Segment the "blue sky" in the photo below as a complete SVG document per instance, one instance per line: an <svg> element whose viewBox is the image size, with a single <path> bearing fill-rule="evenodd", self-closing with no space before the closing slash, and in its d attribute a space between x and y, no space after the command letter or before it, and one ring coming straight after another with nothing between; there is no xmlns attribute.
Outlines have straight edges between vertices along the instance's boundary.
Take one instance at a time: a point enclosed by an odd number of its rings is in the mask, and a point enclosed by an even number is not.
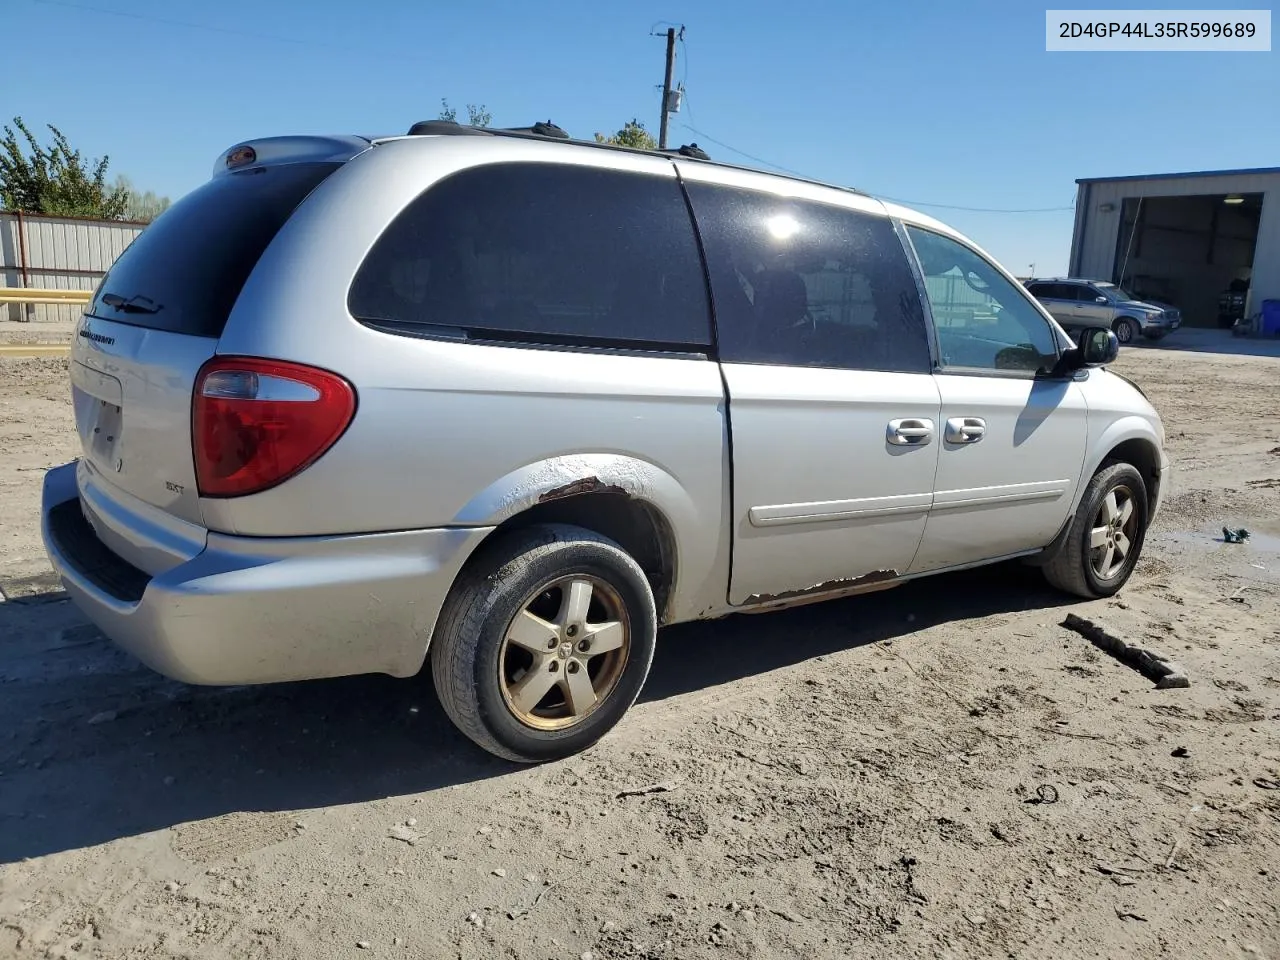
<svg viewBox="0 0 1280 960"><path fill-rule="evenodd" d="M673 142L698 141L714 158L752 163L733 149L807 175L910 201L970 235L1016 273L1066 271L1073 212L983 213L922 204L1009 209L1071 208L1077 177L1280 164L1280 53L1045 53L1044 6L1022 2L705 2L698 0L435 3L405 0L220 0L7 0L4 32L25 42L6 46L5 80L0 81L0 120L19 114L32 126L55 123L88 155L110 154L113 171L175 199L207 178L216 154L239 139L285 133L397 133L438 113L440 98L487 104L497 125L523 125L548 117L577 137L615 129L634 115L656 131L664 42L648 35L659 19L687 26L676 75L687 84L687 105L673 120Z"/></svg>

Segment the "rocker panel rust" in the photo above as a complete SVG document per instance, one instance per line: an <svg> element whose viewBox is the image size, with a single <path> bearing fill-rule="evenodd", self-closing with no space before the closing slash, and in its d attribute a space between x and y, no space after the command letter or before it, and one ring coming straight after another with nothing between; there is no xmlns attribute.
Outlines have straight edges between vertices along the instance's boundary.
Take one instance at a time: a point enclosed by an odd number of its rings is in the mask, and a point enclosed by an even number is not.
<svg viewBox="0 0 1280 960"><path fill-rule="evenodd" d="M773 609L830 599L835 596L848 595L892 588L900 582L900 574L895 570L877 570L857 577L832 579L806 588L774 594L753 594L747 597L744 607L751 608L742 612L749 612L761 608Z"/></svg>

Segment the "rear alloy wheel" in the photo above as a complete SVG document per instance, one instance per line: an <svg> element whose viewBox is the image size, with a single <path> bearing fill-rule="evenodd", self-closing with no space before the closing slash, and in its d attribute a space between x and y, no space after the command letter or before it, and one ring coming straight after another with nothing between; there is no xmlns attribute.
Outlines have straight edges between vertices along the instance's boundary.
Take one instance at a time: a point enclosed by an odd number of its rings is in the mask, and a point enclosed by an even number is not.
<svg viewBox="0 0 1280 960"><path fill-rule="evenodd" d="M506 629L499 653L499 684L506 706L520 722L536 730L558 730L572 727L588 719L612 694L625 669L630 651L629 616L617 591L598 578L576 574L536 588Z"/></svg>
<svg viewBox="0 0 1280 960"><path fill-rule="evenodd" d="M1049 582L1061 590L1091 599L1112 596L1124 586L1138 560L1145 538L1148 519L1147 491L1142 477L1138 470L1128 463L1112 463L1103 467L1090 481L1071 524L1066 541L1058 555L1042 569Z"/></svg>
<svg viewBox="0 0 1280 960"><path fill-rule="evenodd" d="M446 602L431 645L432 673L442 707L462 732L490 753L515 761L540 762L568 756L590 746L612 728L636 699L646 678L655 648L657 616L651 588L640 566L614 542L584 529L565 525L547 525L517 531L486 547L468 566Z"/></svg>
<svg viewBox="0 0 1280 960"><path fill-rule="evenodd" d="M1140 334L1140 329L1137 323L1133 320L1129 318L1121 318L1115 322L1113 328L1118 340L1122 344L1131 344Z"/></svg>

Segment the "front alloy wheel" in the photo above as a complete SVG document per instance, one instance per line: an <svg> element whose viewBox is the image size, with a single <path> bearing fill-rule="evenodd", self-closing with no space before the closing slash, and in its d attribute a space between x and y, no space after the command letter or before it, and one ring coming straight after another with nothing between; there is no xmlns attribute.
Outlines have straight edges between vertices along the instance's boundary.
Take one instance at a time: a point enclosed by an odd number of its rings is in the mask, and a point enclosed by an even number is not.
<svg viewBox="0 0 1280 960"><path fill-rule="evenodd" d="M1061 548L1043 567L1043 574L1054 587L1090 599L1112 596L1124 586L1138 561L1145 538L1148 519L1147 489L1141 473L1130 463L1112 462L1103 465L1087 485Z"/></svg>
<svg viewBox="0 0 1280 960"><path fill-rule="evenodd" d="M1090 561L1094 573L1100 581L1107 581L1118 575L1126 566L1127 559L1136 539L1137 512L1134 503L1134 494L1129 487L1121 484L1112 488L1103 499L1096 512L1090 534Z"/></svg>

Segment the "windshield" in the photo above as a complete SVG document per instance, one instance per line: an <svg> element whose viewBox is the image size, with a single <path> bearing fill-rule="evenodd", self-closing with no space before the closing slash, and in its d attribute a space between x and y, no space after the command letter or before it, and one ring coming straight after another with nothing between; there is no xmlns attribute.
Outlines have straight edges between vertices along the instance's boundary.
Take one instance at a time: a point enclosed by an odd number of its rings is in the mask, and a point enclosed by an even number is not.
<svg viewBox="0 0 1280 960"><path fill-rule="evenodd" d="M1108 284L1106 285L1098 285L1098 290L1105 295L1114 299L1125 301L1136 301L1140 299L1127 290L1118 286Z"/></svg>

